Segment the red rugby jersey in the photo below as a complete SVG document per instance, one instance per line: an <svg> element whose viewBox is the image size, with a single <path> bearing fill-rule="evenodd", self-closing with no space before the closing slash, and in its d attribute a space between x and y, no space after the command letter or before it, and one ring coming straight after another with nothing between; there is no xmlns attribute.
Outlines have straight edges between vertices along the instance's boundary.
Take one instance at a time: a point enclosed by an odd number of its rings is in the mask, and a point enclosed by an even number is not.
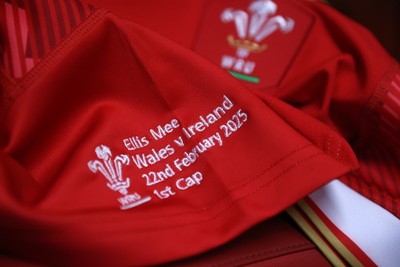
<svg viewBox="0 0 400 267"><path fill-rule="evenodd" d="M267 95L258 95L209 61L141 26L121 19L103 9L97 9L75 1L22 1L2 0L0 4L2 34L1 41L1 57L0 196L0 251L4 256L39 265L92 266L123 266L159 264L187 257L225 243L257 223L275 215L332 179L352 174L358 166L352 150L343 138L323 124L275 98Z"/></svg>
<svg viewBox="0 0 400 267"><path fill-rule="evenodd" d="M391 212L400 218L400 169L398 161L400 154L400 74L398 64L383 48L373 35L362 26L347 18L329 6L318 1L288 0L252 0L184 1L180 0L164 1L90 0L95 5L107 7L120 16L155 30L188 47L240 79L246 87L255 89L262 95L266 93L279 98L334 128L353 146L361 165L360 172L356 175L344 180L351 187Z"/></svg>

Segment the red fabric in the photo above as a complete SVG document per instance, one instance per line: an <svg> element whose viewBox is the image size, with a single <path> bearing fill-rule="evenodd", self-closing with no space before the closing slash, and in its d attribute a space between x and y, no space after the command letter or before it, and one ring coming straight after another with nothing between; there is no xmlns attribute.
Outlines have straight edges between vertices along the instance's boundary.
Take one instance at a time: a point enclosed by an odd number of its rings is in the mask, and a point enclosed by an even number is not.
<svg viewBox="0 0 400 267"><path fill-rule="evenodd" d="M377 265L357 244L337 227L312 200L308 196L304 200L309 206L316 214L318 219L327 227L328 231L332 233L342 244L352 255L354 257L364 266L370 266L372 267Z"/></svg>
<svg viewBox="0 0 400 267"><path fill-rule="evenodd" d="M284 215L280 215L257 225L237 238L223 246L192 258L167 265L171 266L246 266L274 266L331 266L331 264L320 254L315 245L303 236L297 229L292 226Z"/></svg>
<svg viewBox="0 0 400 267"><path fill-rule="evenodd" d="M353 152L342 138L324 125L293 108L267 95L257 96L223 71L191 52L142 27L123 21L101 9L94 12L19 81L3 79L2 120L0 131L1 160L0 165L0 213L2 218L0 230L0 251L5 255L35 264L73 266L139 266L163 263L200 253L228 241L260 221L274 216L328 181L353 172L358 167Z"/></svg>
<svg viewBox="0 0 400 267"><path fill-rule="evenodd" d="M292 60L281 82L262 89L329 124L334 127L338 127L340 131L348 140L352 140L365 133L359 132L360 126L363 122L360 117L377 86L395 62L380 45L370 32L323 3L301 0L289 1L275 0L278 7L277 14L298 19L294 27L298 26L303 34L294 40L288 39L276 53L280 53L282 57L289 42L295 42L300 43L296 55ZM201 0L188 2L183 0L161 1L153 0L151 5L148 1L128 1L92 0L88 2L100 7L105 7L122 17L138 23L167 36L177 42L191 48L206 58L212 58L208 53L213 53L213 47L221 43L226 43L226 36L230 33L234 34L235 30L232 25L229 29L218 27L202 27L206 20L210 18L204 16L214 1ZM219 16L225 8L246 9L253 1L217 1L221 6L214 16ZM202 36L208 34L220 37L209 42L209 51L199 52L197 46ZM217 18L213 18L215 24L224 24ZM244 82L246 86L253 88L252 84ZM214 59L214 63L219 64L219 59ZM264 57L260 61L269 60Z"/></svg>
<svg viewBox="0 0 400 267"><path fill-rule="evenodd" d="M6 74L13 78L21 78L48 53L58 44L79 24L94 11L94 7L75 0L65 1L35 1L31 0L25 1L19 1L5 0L0 3L0 14L2 18L2 31L8 38L1 44L6 48L1 58L1 61Z"/></svg>
<svg viewBox="0 0 400 267"><path fill-rule="evenodd" d="M400 119L399 111L398 64L383 48L369 31L325 4L315 1L291 0L274 0L278 10L272 15L282 15L285 19L292 18L296 24L290 33L275 33L259 43L268 45L264 52L250 54L245 60L254 61L257 65L253 74L260 79L259 83L243 81L244 85L257 90L261 96L265 93L277 97L327 124L341 134L353 147L361 163L360 174L342 180L354 189L391 212L400 218L400 168L398 162L400 148L398 123ZM231 35L238 38L234 23L224 23L220 17L225 9L239 10L251 15L250 5L257 1L209 1L205 0L191 1L174 0L170 1L131 1L89 0L90 3L108 8L119 15L157 31L186 46L219 66L224 55L235 56L235 50L227 44L227 36Z"/></svg>
<svg viewBox="0 0 400 267"><path fill-rule="evenodd" d="M368 111L369 121L365 124L364 129L366 133L362 142L359 142L355 148L360 164L360 171L357 176L347 181L347 184L357 191L361 193L393 213L395 216L400 217L400 169L398 159L400 155L400 102L399 85L400 77L398 68L395 68L381 83L369 102Z"/></svg>
<svg viewBox="0 0 400 267"><path fill-rule="evenodd" d="M271 259L267 261L262 261L255 263L247 265L249 267L261 267L288 266L286 267L295 266L332 266L332 265L327 262L322 258L320 253L316 250L309 250L307 251L303 251L299 253L294 253L286 255L283 257L279 257Z"/></svg>
<svg viewBox="0 0 400 267"><path fill-rule="evenodd" d="M24 27L17 28L18 55L9 41L14 37L9 21L24 2L26 12L35 1L1 1L1 55L0 198L0 251L5 256L0 262L10 265L14 258L30 264L77 266L143 265L169 262L203 252L227 242L255 224L275 215L331 179L342 177L351 186L397 215L399 210L398 165L396 161L398 150L397 127L392 127L397 121L397 65L368 32L323 4L305 1L277 1L277 14L295 20L297 35L283 34L272 35L264 54L250 54L247 59L257 63L255 74L260 83L239 82L215 65L220 65L219 53L235 54L235 49L227 46L227 34L236 34L232 24L217 25L221 12L226 8L245 9L253 1L123 1L93 0L93 5L109 7L118 17L85 5L85 12L79 14L78 1L61 1L64 22L51 28L43 19L57 21L57 7L52 3L47 7L41 1L38 12L27 12L30 22L28 32L30 49L24 50ZM121 19L121 16L161 33L195 51L198 55L140 26ZM356 159L346 141L351 142L361 162L361 171L355 175ZM223 111L215 122L203 122L207 115L212 115L216 108ZM267 72L268 64L280 59L279 51L284 51L281 64ZM307 113L335 129L337 133L303 113ZM165 132L165 138L151 134L150 130ZM22 71L16 76L15 62L19 62ZM26 61L32 57L34 61L31 71ZM390 149L382 151L379 139ZM205 152L192 151L201 144ZM62 25L70 29L61 35ZM73 5L70 13L66 10L68 3ZM12 6L12 16L4 11ZM48 34L38 38L45 29ZM39 16L52 11L48 17Z"/></svg>

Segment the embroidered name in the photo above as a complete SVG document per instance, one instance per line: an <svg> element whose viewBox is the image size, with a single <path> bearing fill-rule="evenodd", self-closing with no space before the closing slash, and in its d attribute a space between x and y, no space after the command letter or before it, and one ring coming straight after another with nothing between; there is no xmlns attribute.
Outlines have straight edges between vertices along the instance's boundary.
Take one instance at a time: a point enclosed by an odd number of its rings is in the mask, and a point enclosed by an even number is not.
<svg viewBox="0 0 400 267"><path fill-rule="evenodd" d="M108 188L122 195L118 200L123 210L135 207L151 201L154 197L160 200L164 200L181 192L202 184L205 178L202 171L195 166L202 154L207 153L217 147L223 147L226 139L243 127L248 120L248 115L240 108L235 110L235 105L231 99L224 95L220 104L207 113L196 116L192 123L186 126L181 123L178 119L174 118L166 123L157 125L149 130L143 136L135 135L122 139L123 146L127 149L127 154L122 153L114 156L107 145L98 145L95 150L98 159L88 161L88 167L94 173L100 172L106 179ZM129 167L130 174L135 173L134 177L141 177L133 180L122 172ZM133 193L131 189L132 183L141 185ZM146 194L139 194L138 191L146 191Z"/></svg>

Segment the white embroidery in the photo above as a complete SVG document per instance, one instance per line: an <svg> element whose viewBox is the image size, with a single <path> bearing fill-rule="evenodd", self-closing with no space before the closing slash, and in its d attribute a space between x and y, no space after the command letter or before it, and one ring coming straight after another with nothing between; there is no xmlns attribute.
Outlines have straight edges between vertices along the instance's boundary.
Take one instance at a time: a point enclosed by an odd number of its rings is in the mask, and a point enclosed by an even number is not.
<svg viewBox="0 0 400 267"><path fill-rule="evenodd" d="M177 180L176 183L176 187L180 190L186 190L191 187L195 185L200 185L202 180L203 180L203 174L200 172L195 172L190 176L186 178L182 178Z"/></svg>
<svg viewBox="0 0 400 267"><path fill-rule="evenodd" d="M279 15L273 16L276 12L278 8L276 4L271 0L256 0L250 4L247 11L230 8L225 9L221 14L221 21L225 23L233 22L235 26L238 39L237 39L232 35L228 35L227 40L230 46L236 49L236 55L238 58L231 57L224 55L221 61L221 67L242 73L251 74L254 70L256 63L244 60L252 53L259 53L263 51L267 48L267 44L261 42L273 33L279 30L283 33L289 33L294 27L294 20L290 18L285 18Z"/></svg>
<svg viewBox="0 0 400 267"><path fill-rule="evenodd" d="M95 150L97 157L101 160L93 160L88 162L88 166L90 170L94 173L101 172L107 180L107 185L112 191L117 191L124 196L118 199L121 204L121 209L125 210L142 204L151 200L151 198L149 197L142 198L138 193L128 194L128 189L130 186L130 178L124 178L122 172L122 165L129 165L130 160L128 156L124 154L119 155L112 159L112 154L110 148L104 145L99 145Z"/></svg>
<svg viewBox="0 0 400 267"><path fill-rule="evenodd" d="M223 11L221 15L221 21L225 23L232 22L235 24L237 35L240 39L236 39L231 35L228 36L228 43L237 49L236 53L238 57L243 59L247 57L250 52L261 52L267 48L267 44L260 44L260 42L273 33L278 30L284 33L290 32L294 27L295 21L290 18L285 18L279 15L271 17L270 16L275 14L277 10L277 5L271 0L257 0L252 2L248 8L249 13L242 10L236 10L232 8L228 8Z"/></svg>
<svg viewBox="0 0 400 267"><path fill-rule="evenodd" d="M163 201L187 191L197 190L206 178L200 170L202 166L200 158L205 154L223 147L228 138L241 129L248 119L248 115L240 108L226 95L222 95L220 104L211 108L206 112L192 117L185 126L175 117L163 123L156 122L154 128L140 129L141 131L120 139L120 145L125 146L127 152L117 155L113 155L110 148L101 144L94 149L98 159L90 160L87 164L88 168L94 173L100 172L106 179L108 188L121 194L118 199L122 210L132 208L150 201ZM131 186L133 181L141 184L143 189L147 191L151 196L142 197L138 192L132 192ZM134 172L136 177L141 176L136 180L130 179L123 171L128 168ZM213 163L212 158L204 160ZM193 173L189 176L187 172Z"/></svg>

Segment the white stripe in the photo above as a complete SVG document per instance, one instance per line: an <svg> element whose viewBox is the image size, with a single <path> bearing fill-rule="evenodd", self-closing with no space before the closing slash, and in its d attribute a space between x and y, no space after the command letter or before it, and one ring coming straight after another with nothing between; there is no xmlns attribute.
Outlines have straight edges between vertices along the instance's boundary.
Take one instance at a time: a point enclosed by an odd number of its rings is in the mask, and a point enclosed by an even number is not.
<svg viewBox="0 0 400 267"><path fill-rule="evenodd" d="M331 182L319 190L310 195L310 197L331 221L345 234L355 243L380 267L390 267L399 266L400 260L400 220L386 210L356 192L337 180Z"/></svg>
<svg viewBox="0 0 400 267"><path fill-rule="evenodd" d="M391 81L393 82L391 83L394 88L398 90L396 91L399 91L400 93L400 87L395 81Z"/></svg>
<svg viewBox="0 0 400 267"><path fill-rule="evenodd" d="M384 103L383 108L387 111L388 111L391 115L399 120L400 119L399 114L398 114L392 109L387 105L385 104Z"/></svg>
<svg viewBox="0 0 400 267"><path fill-rule="evenodd" d="M398 105L396 106L400 106L400 99L394 95L390 92L388 92L388 96Z"/></svg>

